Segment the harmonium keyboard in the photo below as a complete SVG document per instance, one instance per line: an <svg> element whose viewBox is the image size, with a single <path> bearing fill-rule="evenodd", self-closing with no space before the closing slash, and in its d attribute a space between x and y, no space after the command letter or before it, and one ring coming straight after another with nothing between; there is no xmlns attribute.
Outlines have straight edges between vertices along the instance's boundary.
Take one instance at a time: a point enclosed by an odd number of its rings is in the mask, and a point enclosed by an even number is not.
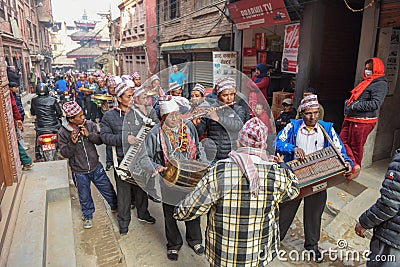
<svg viewBox="0 0 400 267"><path fill-rule="evenodd" d="M138 133L135 137L139 140L135 145L131 145L127 151L122 161L119 166L115 168L116 172L120 176L121 180L137 185L143 185L146 174L140 165L138 156L140 151L141 151L144 140L150 130L153 126L143 125L142 126Z"/></svg>
<svg viewBox="0 0 400 267"><path fill-rule="evenodd" d="M304 160L296 159L287 163L293 170L298 179L300 187L300 195L295 199L299 199L314 194L333 186L337 185L346 181L344 174L347 168L343 159L331 145L325 148L305 156Z"/></svg>

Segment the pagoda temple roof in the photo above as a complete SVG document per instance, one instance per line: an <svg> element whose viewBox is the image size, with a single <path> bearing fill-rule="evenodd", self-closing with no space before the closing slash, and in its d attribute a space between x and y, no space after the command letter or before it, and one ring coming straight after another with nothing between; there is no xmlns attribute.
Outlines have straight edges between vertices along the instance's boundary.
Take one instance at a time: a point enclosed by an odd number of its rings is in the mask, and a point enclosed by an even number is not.
<svg viewBox="0 0 400 267"><path fill-rule="evenodd" d="M91 47L83 46L70 51L70 52L67 53L67 58L95 58L101 55L102 55L103 50L98 47Z"/></svg>
<svg viewBox="0 0 400 267"><path fill-rule="evenodd" d="M75 32L72 34L70 36L73 41L79 41L92 40L99 41L101 40L101 36L100 34L96 34L96 32L92 31L85 31L81 30L76 32Z"/></svg>

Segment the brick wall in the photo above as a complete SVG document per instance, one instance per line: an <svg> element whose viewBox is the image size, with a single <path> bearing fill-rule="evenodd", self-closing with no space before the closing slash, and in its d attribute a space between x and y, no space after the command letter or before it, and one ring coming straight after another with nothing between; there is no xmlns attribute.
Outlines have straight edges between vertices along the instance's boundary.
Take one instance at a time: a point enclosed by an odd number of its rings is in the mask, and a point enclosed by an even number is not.
<svg viewBox="0 0 400 267"><path fill-rule="evenodd" d="M196 11L195 10L195 0L179 0L179 16L175 19L166 18L168 14L168 10L171 6L169 0L160 0L160 43L197 38L220 35L230 35L231 29L231 25L226 18L215 6ZM224 4L220 4L219 7L222 11ZM218 1L214 1L216 4Z"/></svg>

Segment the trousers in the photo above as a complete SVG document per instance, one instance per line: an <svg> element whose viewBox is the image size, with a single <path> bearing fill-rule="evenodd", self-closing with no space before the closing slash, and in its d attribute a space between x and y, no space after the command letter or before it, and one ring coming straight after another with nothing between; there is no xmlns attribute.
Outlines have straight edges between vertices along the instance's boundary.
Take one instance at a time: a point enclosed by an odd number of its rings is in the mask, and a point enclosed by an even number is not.
<svg viewBox="0 0 400 267"><path fill-rule="evenodd" d="M77 188L82 214L85 219L92 219L95 210L94 203L92 198L90 186L92 182L110 206L112 210L117 209L117 197L114 189L101 163L99 163L95 170L87 174L75 173L72 174L72 178Z"/></svg>
<svg viewBox="0 0 400 267"><path fill-rule="evenodd" d="M318 243L320 238L321 224L321 218L326 204L327 196L327 190L322 191L304 198L304 203L303 220L305 240L304 245L305 249L310 250L314 250L318 249ZM280 211L279 212L280 239L283 240L289 228L292 223L296 213L302 200L303 199L293 200L282 203L279 207Z"/></svg>
<svg viewBox="0 0 400 267"><path fill-rule="evenodd" d="M183 243L182 237L179 230L176 219L173 218L173 215L175 206L163 203L163 210L165 226L165 230L167 241L167 249L179 250L182 247ZM186 240L189 246L192 247L198 244L202 244L202 238L200 224L200 217L190 221L185 221L186 231Z"/></svg>
<svg viewBox="0 0 400 267"><path fill-rule="evenodd" d="M345 120L343 123L341 132L340 132L339 136L345 146L346 152L349 157L354 163L361 166L364 150L364 146L368 137L369 133L375 128L376 123L361 123L353 122Z"/></svg>

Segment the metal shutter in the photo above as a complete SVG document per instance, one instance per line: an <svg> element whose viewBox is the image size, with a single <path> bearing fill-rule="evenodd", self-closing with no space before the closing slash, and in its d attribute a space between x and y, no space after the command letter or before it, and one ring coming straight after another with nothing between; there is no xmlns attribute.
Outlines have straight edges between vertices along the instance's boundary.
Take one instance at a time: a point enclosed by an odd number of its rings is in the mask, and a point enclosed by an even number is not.
<svg viewBox="0 0 400 267"><path fill-rule="evenodd" d="M208 64L194 64L193 69L193 82L196 83L200 83L206 87L212 85L213 81L213 77L212 58L212 52L207 52L205 53L195 53L194 56L194 60L197 61L206 61L210 63Z"/></svg>

